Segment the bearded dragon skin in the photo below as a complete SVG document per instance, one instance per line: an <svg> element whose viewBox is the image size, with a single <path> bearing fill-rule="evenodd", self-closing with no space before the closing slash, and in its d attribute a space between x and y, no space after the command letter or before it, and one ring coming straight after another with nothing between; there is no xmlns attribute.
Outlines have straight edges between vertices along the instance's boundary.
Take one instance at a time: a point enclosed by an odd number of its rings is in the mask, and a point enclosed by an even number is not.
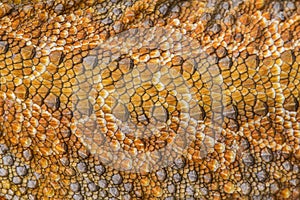
<svg viewBox="0 0 300 200"><path fill-rule="evenodd" d="M167 200L178 199L201 200L236 199L275 200L300 198L300 36L300 0L277 1L273 0L191 0L187 1L173 0L40 0L1 0L0 5L0 199L72 199L76 200L91 199L160 199Z"/></svg>

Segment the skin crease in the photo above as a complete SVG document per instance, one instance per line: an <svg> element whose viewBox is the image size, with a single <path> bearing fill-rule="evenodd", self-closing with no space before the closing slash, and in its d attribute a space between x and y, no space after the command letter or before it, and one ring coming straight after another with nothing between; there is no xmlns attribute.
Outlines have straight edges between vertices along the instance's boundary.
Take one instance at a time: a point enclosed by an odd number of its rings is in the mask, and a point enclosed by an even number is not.
<svg viewBox="0 0 300 200"><path fill-rule="evenodd" d="M132 1L76 0L24 1L20 0L0 2L0 199L204 199L299 199L300 187L300 145L300 110L299 106L300 78L300 1L287 1L255 0L209 1L144 0ZM164 60L168 71L167 75L174 69L192 93L194 101L188 100L187 105L191 107L189 115L196 119L194 138L187 144L181 141L174 147L184 147L184 155L165 152L169 161L168 165L152 164L150 170L142 161L149 162L141 158L140 167L117 160L113 167L105 163L105 155L99 156L94 150L103 144L103 138L107 139L111 148L123 147L128 152L137 150L151 152L169 145L167 137L172 138L171 132L178 135L181 125L175 118L185 112L176 95L164 88L159 93L159 82L156 86L143 85L131 93L130 83L135 83L134 73L144 74L143 67L156 63L158 59ZM172 121L173 131L159 131L157 136L140 140L115 129L115 125L121 127L128 119L125 110L135 123L166 124L166 112ZM74 126L74 121L90 116L91 107L99 119L97 123L106 131L97 134L93 133L93 120ZM158 96L162 97L163 107L159 107L154 114L140 115L139 107L154 103ZM118 86L118 92L124 91L130 97L115 96L111 99L105 97L108 91ZM80 99L80 87L86 84L96 86L87 93L89 98ZM155 44L152 50L147 42L149 32L157 36L153 41L159 43L167 38L164 45ZM126 52L123 56L107 64L105 60L122 51ZM136 172L120 170L115 166L139 168ZM114 105L119 100L130 102L127 108ZM125 42L124 36L139 41L132 45ZM180 55L176 54L177 37L181 37L179 44ZM124 121L113 121L112 113ZM127 52L126 44L130 45L131 53ZM98 66L93 59L91 55L96 55ZM195 65L187 63L193 57ZM123 81L127 78L129 83L123 85ZM142 44L148 44L143 49ZM87 139L93 139L90 144ZM190 130L184 129L185 134ZM97 83L99 73L101 77Z"/></svg>

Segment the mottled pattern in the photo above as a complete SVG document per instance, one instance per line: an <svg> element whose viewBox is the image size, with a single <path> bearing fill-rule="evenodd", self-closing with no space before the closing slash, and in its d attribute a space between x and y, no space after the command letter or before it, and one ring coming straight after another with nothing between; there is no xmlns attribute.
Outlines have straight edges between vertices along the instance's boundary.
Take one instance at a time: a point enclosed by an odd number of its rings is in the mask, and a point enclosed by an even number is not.
<svg viewBox="0 0 300 200"><path fill-rule="evenodd" d="M123 199L300 199L300 110L299 106L300 80L300 2L296 0L277 1L265 0L232 0L228 1L206 0L179 1L175 0L134 0L130 1L116 0L50 0L30 2L26 0L4 0L0 5L0 199ZM114 152L123 149L126 153L114 160L112 165L108 152ZM151 156L136 157L137 152L147 153ZM187 90L191 96L182 95L182 90ZM159 71L150 71L160 65ZM135 158L130 161L127 156Z"/></svg>

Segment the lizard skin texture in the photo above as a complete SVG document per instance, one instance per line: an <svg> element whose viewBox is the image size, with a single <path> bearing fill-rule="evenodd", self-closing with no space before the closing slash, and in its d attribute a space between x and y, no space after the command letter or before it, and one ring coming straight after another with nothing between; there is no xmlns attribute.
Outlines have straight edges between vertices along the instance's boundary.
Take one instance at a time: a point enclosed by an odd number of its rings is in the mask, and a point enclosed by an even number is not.
<svg viewBox="0 0 300 200"><path fill-rule="evenodd" d="M263 0L241 0L217 1L193 0L189 1L167 0L134 0L130 1L116 0L88 0L4 1L0 5L0 199L167 199L299 199L300 187L300 110L299 106L300 78L300 2L296 0L279 1ZM117 159L111 161L107 152L117 152ZM180 95L187 90L191 98ZM158 104L151 113L147 108ZM149 129L158 131L151 135ZM179 139L172 143L173 139L179 135Z"/></svg>

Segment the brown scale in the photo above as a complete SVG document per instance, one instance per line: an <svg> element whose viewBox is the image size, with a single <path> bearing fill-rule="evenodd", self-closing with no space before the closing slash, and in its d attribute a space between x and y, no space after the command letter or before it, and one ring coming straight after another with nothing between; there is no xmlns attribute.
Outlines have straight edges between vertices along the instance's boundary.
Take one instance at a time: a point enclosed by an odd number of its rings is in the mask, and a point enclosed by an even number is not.
<svg viewBox="0 0 300 200"><path fill-rule="evenodd" d="M300 156L299 141L300 103L299 94L299 66L300 60L298 44L299 40L299 2L291 0L283 2L267 0L225 1L148 1L140 0L130 3L126 1L75 0L67 1L62 0L37 2L4 0L0 8L0 198L9 199L20 197L26 199L224 199L246 199L250 197L264 199L299 199L299 162ZM138 124L158 126L173 118L172 125L174 136L179 133L180 125L176 119L184 108L170 91L165 90L159 91L152 85L135 88L128 84L128 88L122 88L117 81L125 75L129 83L136 81L133 69L145 79L153 73L145 71L162 58L169 61L165 65L180 73L193 96L193 101L189 102L192 112L190 116L198 122L197 130L185 156L181 157L170 151L165 152L171 162L167 165L148 172L147 164L140 173L115 170L119 167L128 168L133 164L126 160L113 167L106 164L104 159L94 154L86 145L101 144L107 140L117 149L120 143L129 151L140 147L152 151L164 147L159 140L170 142L169 131L160 131L154 138L146 130L147 140L134 140L134 136L126 136L120 131L115 131L116 126L111 113L123 123L130 118ZM152 51L137 45L132 55L125 54L125 59L100 69L94 60L84 60L91 55L95 55L94 49L106 41L134 28L148 29L152 27L166 27L170 30L179 30L186 38L191 37L199 42L184 41L181 46L170 47L180 35L162 34L157 28L154 36L166 37L170 40ZM116 95L104 102L99 97L107 95L103 87L109 91L117 87L120 94L127 95L128 107L116 103ZM109 62L111 54L118 54L119 48L105 47L106 52L98 56L97 61ZM92 114L94 109L97 119L78 125L76 131L71 124ZM140 106L148 108L159 101L158 96L165 97L152 113ZM98 101L87 99L86 88L95 82L100 83L88 91L89 97ZM195 57L198 68L186 60L188 56ZM170 48L181 49L181 56L174 56ZM100 124L105 136L95 132L95 126ZM141 42L151 37L140 31ZM221 115L212 105L221 105ZM222 91L222 99L216 94L211 90ZM196 52L200 44L205 53ZM95 139L86 142L83 136ZM177 90L181 80L175 81ZM180 141L179 147L186 145ZM211 128L212 120L216 126Z"/></svg>

